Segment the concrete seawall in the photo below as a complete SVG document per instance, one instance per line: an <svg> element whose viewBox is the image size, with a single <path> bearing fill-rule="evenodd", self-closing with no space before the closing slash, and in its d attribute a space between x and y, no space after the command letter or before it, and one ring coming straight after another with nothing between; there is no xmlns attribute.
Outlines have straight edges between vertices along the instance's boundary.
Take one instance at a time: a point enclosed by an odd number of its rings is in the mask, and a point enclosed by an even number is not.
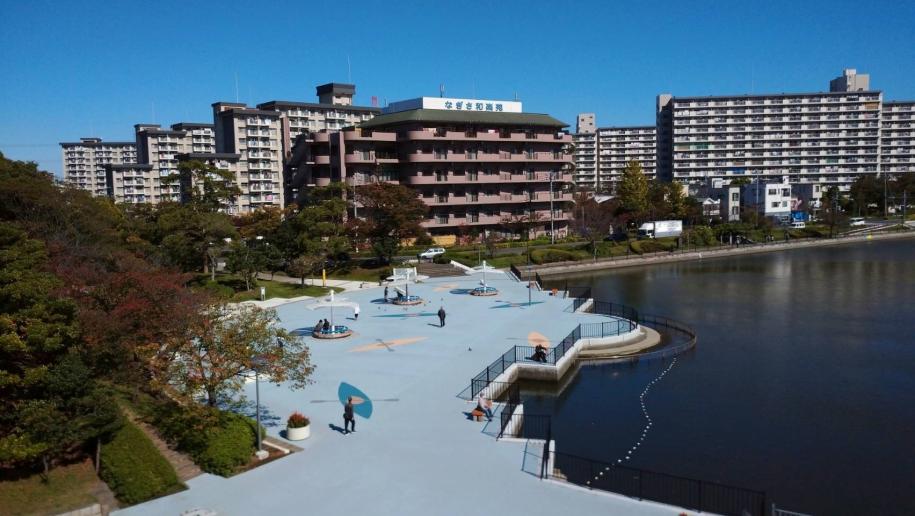
<svg viewBox="0 0 915 516"><path fill-rule="evenodd" d="M915 231L893 233L881 233L832 239L811 240L789 243L779 243L748 245L741 247L730 247L723 249L713 249L671 253L660 253L637 258L603 259L597 261L565 262L561 264L533 266L530 271L538 273L543 277L547 276L613 269L658 264L701 260L788 250L841 245L871 241L915 238Z"/></svg>

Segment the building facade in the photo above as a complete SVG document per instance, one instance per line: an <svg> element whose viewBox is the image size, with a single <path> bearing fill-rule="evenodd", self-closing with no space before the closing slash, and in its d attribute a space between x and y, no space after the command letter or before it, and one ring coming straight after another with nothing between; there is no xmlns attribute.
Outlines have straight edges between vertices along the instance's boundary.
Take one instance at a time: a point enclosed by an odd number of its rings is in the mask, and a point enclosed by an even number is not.
<svg viewBox="0 0 915 516"><path fill-rule="evenodd" d="M903 173L915 173L915 101L893 101L883 103L881 122L881 171L891 175Z"/></svg>
<svg viewBox="0 0 915 516"><path fill-rule="evenodd" d="M837 186L844 191L859 175L880 173L881 92L856 90L821 93L688 97L658 96L659 122L668 126L658 128L659 134L670 134L670 159L658 162L668 169L660 171L660 176L674 181L693 182L716 178L729 179L741 177L771 181L784 178L793 183L817 183ZM842 79L849 89L867 86L868 80L848 76L854 70L847 70Z"/></svg>
<svg viewBox="0 0 915 516"><path fill-rule="evenodd" d="M282 145L280 139L282 133L281 114L276 111L249 108L244 104L219 102L213 104L216 154L223 155L238 155L236 170L238 184L242 186L243 193L237 204L239 212L243 213L265 207L284 207L284 192L281 178L282 170Z"/></svg>
<svg viewBox="0 0 915 516"><path fill-rule="evenodd" d="M446 244L454 241L458 235L475 231L510 238L520 236L519 222L534 214L533 235L552 232L559 237L567 233L572 195L568 190L572 177L571 135L561 131L567 125L547 115L521 112L521 102L421 98L394 104L384 113L354 128L337 133L318 133L299 140L293 155L298 161L292 182L299 191L308 185L325 185L333 181L343 181L352 189L373 182L391 182L410 186L430 209L423 225L439 243Z"/></svg>
<svg viewBox="0 0 915 516"><path fill-rule="evenodd" d="M635 126L633 127L606 127L597 129L598 141L598 184L608 191L614 191L623 170L631 161L636 161L641 165L643 173L648 179L655 179L657 171L656 161L657 147L656 128L652 126Z"/></svg>
<svg viewBox="0 0 915 516"><path fill-rule="evenodd" d="M81 138L79 142L61 142L62 168L65 183L90 192L97 196L105 196L109 194L106 166L111 165L131 164L137 162L137 150L134 142L107 142L99 138Z"/></svg>
<svg viewBox="0 0 915 516"><path fill-rule="evenodd" d="M289 158L296 139L299 135L323 131L337 131L369 120L380 113L381 109L377 107L354 106L355 84L329 83L316 87L319 103L310 103L276 100L258 104L256 109L280 112L281 139L283 150L283 158Z"/></svg>

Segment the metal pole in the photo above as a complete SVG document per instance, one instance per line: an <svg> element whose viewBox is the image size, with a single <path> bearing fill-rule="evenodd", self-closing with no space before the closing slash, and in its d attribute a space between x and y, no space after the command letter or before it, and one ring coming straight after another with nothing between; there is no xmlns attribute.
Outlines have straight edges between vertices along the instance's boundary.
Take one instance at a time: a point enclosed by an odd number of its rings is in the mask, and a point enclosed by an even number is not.
<svg viewBox="0 0 915 516"><path fill-rule="evenodd" d="M257 369L255 367L256 389L256 413L257 435L257 447L258 451L262 451L261 421L260 414L259 391L259 374Z"/></svg>
<svg viewBox="0 0 915 516"><path fill-rule="evenodd" d="M555 244L554 225L554 220L553 197L553 173L554 172L550 171L549 176L549 184L550 206L550 216L551 238L551 244Z"/></svg>

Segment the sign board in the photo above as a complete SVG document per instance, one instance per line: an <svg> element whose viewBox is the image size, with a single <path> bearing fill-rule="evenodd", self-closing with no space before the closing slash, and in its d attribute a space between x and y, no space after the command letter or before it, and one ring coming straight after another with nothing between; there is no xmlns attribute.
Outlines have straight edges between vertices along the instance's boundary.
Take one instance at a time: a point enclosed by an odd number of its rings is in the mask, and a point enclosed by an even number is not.
<svg viewBox="0 0 915 516"><path fill-rule="evenodd" d="M422 97L390 103L383 111L387 113L391 113L415 109L429 109L451 111L502 112L522 113L522 103L518 101L513 101L478 99L460 98L429 97Z"/></svg>

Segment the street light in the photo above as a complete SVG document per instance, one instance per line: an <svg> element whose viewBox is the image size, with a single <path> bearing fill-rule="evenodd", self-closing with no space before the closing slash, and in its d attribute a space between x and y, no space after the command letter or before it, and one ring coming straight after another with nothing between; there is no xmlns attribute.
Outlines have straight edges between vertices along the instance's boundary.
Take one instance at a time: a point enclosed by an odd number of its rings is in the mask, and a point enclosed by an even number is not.
<svg viewBox="0 0 915 516"><path fill-rule="evenodd" d="M259 368L263 366L267 361L263 355L257 355L253 358L252 363L253 369L255 373L256 405L256 418L257 450L256 454L261 461L265 458L262 443L261 420L260 413L259 390Z"/></svg>

